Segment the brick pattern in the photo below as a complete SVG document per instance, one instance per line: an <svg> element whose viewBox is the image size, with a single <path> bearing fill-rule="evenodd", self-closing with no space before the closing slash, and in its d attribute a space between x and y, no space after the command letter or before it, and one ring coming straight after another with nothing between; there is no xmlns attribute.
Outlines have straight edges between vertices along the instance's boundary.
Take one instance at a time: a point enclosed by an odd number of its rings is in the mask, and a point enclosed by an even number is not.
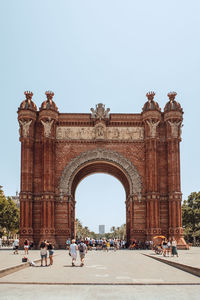
<svg viewBox="0 0 200 300"><path fill-rule="evenodd" d="M144 111L140 114L110 114L110 120L103 121L105 126L144 126L144 140L140 141L86 140L56 140L56 126L96 126L90 114L62 114L55 110L41 107L40 111L20 107L18 111L18 120L32 120L28 135L24 138L22 129L20 137L21 145L21 177L20 208L21 213L20 226L20 239L21 245L26 237L38 244L44 238L52 240L57 247L64 247L67 238L75 236L75 200L73 195L61 195L59 188L60 178L67 164L83 152L99 148L103 148L120 153L135 166L142 180L142 193L140 198L130 196L126 185L126 211L127 237L128 241L135 239L144 240L149 239L158 234L163 234L167 236L174 236L178 239L182 239L180 172L180 153L179 144L181 140L180 135L175 139L172 134L169 122L182 120L182 112L172 111L163 113L158 110ZM44 135L44 127L40 121L54 120L49 137ZM104 171L119 178L121 170L114 168L110 168L105 161L103 165ZM80 170L76 178L82 178L84 174L98 170L97 163L94 162L91 168ZM76 180L73 187L75 191L80 180ZM156 123L156 132L149 126Z"/></svg>

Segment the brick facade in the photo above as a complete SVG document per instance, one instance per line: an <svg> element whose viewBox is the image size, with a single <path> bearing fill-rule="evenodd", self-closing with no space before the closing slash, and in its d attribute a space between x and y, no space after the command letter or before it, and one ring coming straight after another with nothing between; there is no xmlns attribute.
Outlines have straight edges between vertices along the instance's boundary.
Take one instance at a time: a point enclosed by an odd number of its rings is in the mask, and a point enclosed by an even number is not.
<svg viewBox="0 0 200 300"><path fill-rule="evenodd" d="M181 125L183 113L179 103L175 101L176 93L168 93L169 99L162 113L160 109L158 103L154 101L154 92L147 93L148 100L144 106L141 114L113 114L101 104L96 105L96 109L91 109L91 114L81 114L60 113L53 100L53 92L46 92L47 100L43 102L39 110L32 100L33 93L25 92L26 99L22 102L18 110L18 118L20 125L21 157L20 226L20 243L26 238L34 241L37 246L44 239L51 239L57 247L64 247L67 238L75 237L75 191L80 180L90 174L98 172L105 172L114 176L122 182L126 192L126 212L127 238L129 242L134 239L141 240L152 239L154 235L162 234L168 237L175 236L179 245L185 246L183 235L181 216L180 160L179 144L181 140Z"/></svg>

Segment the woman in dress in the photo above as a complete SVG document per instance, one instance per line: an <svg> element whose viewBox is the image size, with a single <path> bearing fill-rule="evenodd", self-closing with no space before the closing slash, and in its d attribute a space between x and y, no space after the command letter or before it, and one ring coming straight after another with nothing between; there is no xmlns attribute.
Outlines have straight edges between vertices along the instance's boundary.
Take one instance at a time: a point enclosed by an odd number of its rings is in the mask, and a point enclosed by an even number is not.
<svg viewBox="0 0 200 300"><path fill-rule="evenodd" d="M71 256L72 260L72 266L75 266L75 262L77 257L77 253L78 247L76 243L75 242L75 238L74 240L73 238L72 243L69 248L69 255Z"/></svg>

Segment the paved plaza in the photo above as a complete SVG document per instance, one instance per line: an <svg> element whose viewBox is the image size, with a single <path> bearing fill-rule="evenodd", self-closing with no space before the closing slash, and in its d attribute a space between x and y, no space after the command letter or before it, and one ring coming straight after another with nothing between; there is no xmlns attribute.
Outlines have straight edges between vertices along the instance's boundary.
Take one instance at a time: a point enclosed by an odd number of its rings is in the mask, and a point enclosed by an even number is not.
<svg viewBox="0 0 200 300"><path fill-rule="evenodd" d="M107 252L99 251L89 251L86 257L86 263L84 267L80 267L80 260L78 256L76 267L71 267L71 259L67 251L63 250L55 250L54 265L46 267L40 267L40 262L37 263L35 267L28 267L0 278L0 299L22 299L26 298L33 299L124 299L164 299L199 299L200 287L200 277L191 274L151 258L155 256L152 251L139 251L121 250L116 252L112 251ZM156 256L166 260L170 260L182 264L186 264L196 268L200 268L200 248L192 248L190 251L185 250L179 251L180 256L177 258L173 257L165 258L161 256ZM11 250L0 250L0 270L8 266L21 264L21 260L23 256L23 251L19 251L19 255L13 255ZM40 259L39 251L30 251L29 258L31 260ZM145 254L153 256L149 257Z"/></svg>

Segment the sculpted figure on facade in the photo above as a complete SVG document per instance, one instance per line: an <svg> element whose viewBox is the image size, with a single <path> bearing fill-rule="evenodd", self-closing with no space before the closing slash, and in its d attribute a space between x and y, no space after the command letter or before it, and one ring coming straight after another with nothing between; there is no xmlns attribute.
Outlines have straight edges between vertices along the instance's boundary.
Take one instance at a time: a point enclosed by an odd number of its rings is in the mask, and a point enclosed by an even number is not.
<svg viewBox="0 0 200 300"><path fill-rule="evenodd" d="M101 103L100 103L96 105L96 109L92 108L90 109L92 113L92 114L91 118L94 119L100 120L109 119L109 114L110 108L105 109L105 105Z"/></svg>
<svg viewBox="0 0 200 300"><path fill-rule="evenodd" d="M150 132L150 136L152 137L156 137L156 131L157 127L160 122L160 121L155 122L151 120L148 120L146 121L149 126Z"/></svg>
<svg viewBox="0 0 200 300"><path fill-rule="evenodd" d="M182 121L176 122L174 122L168 121L171 127L171 131L172 137L177 138L178 136L178 132L180 124L181 125ZM181 127L180 128L180 136L181 134Z"/></svg>
<svg viewBox="0 0 200 300"><path fill-rule="evenodd" d="M106 128L103 128L105 127L101 124L98 124L95 128L95 138L98 139L105 139L106 137Z"/></svg>
<svg viewBox="0 0 200 300"><path fill-rule="evenodd" d="M28 121L23 121L19 120L20 125L21 123L23 134L23 136L26 137L29 135L29 129L32 122L32 120Z"/></svg>
<svg viewBox="0 0 200 300"><path fill-rule="evenodd" d="M55 120L51 120L51 118L48 118L48 119L45 123L42 119L41 122L43 124L44 128L44 133L45 137L49 137L51 133L51 128L54 121Z"/></svg>

